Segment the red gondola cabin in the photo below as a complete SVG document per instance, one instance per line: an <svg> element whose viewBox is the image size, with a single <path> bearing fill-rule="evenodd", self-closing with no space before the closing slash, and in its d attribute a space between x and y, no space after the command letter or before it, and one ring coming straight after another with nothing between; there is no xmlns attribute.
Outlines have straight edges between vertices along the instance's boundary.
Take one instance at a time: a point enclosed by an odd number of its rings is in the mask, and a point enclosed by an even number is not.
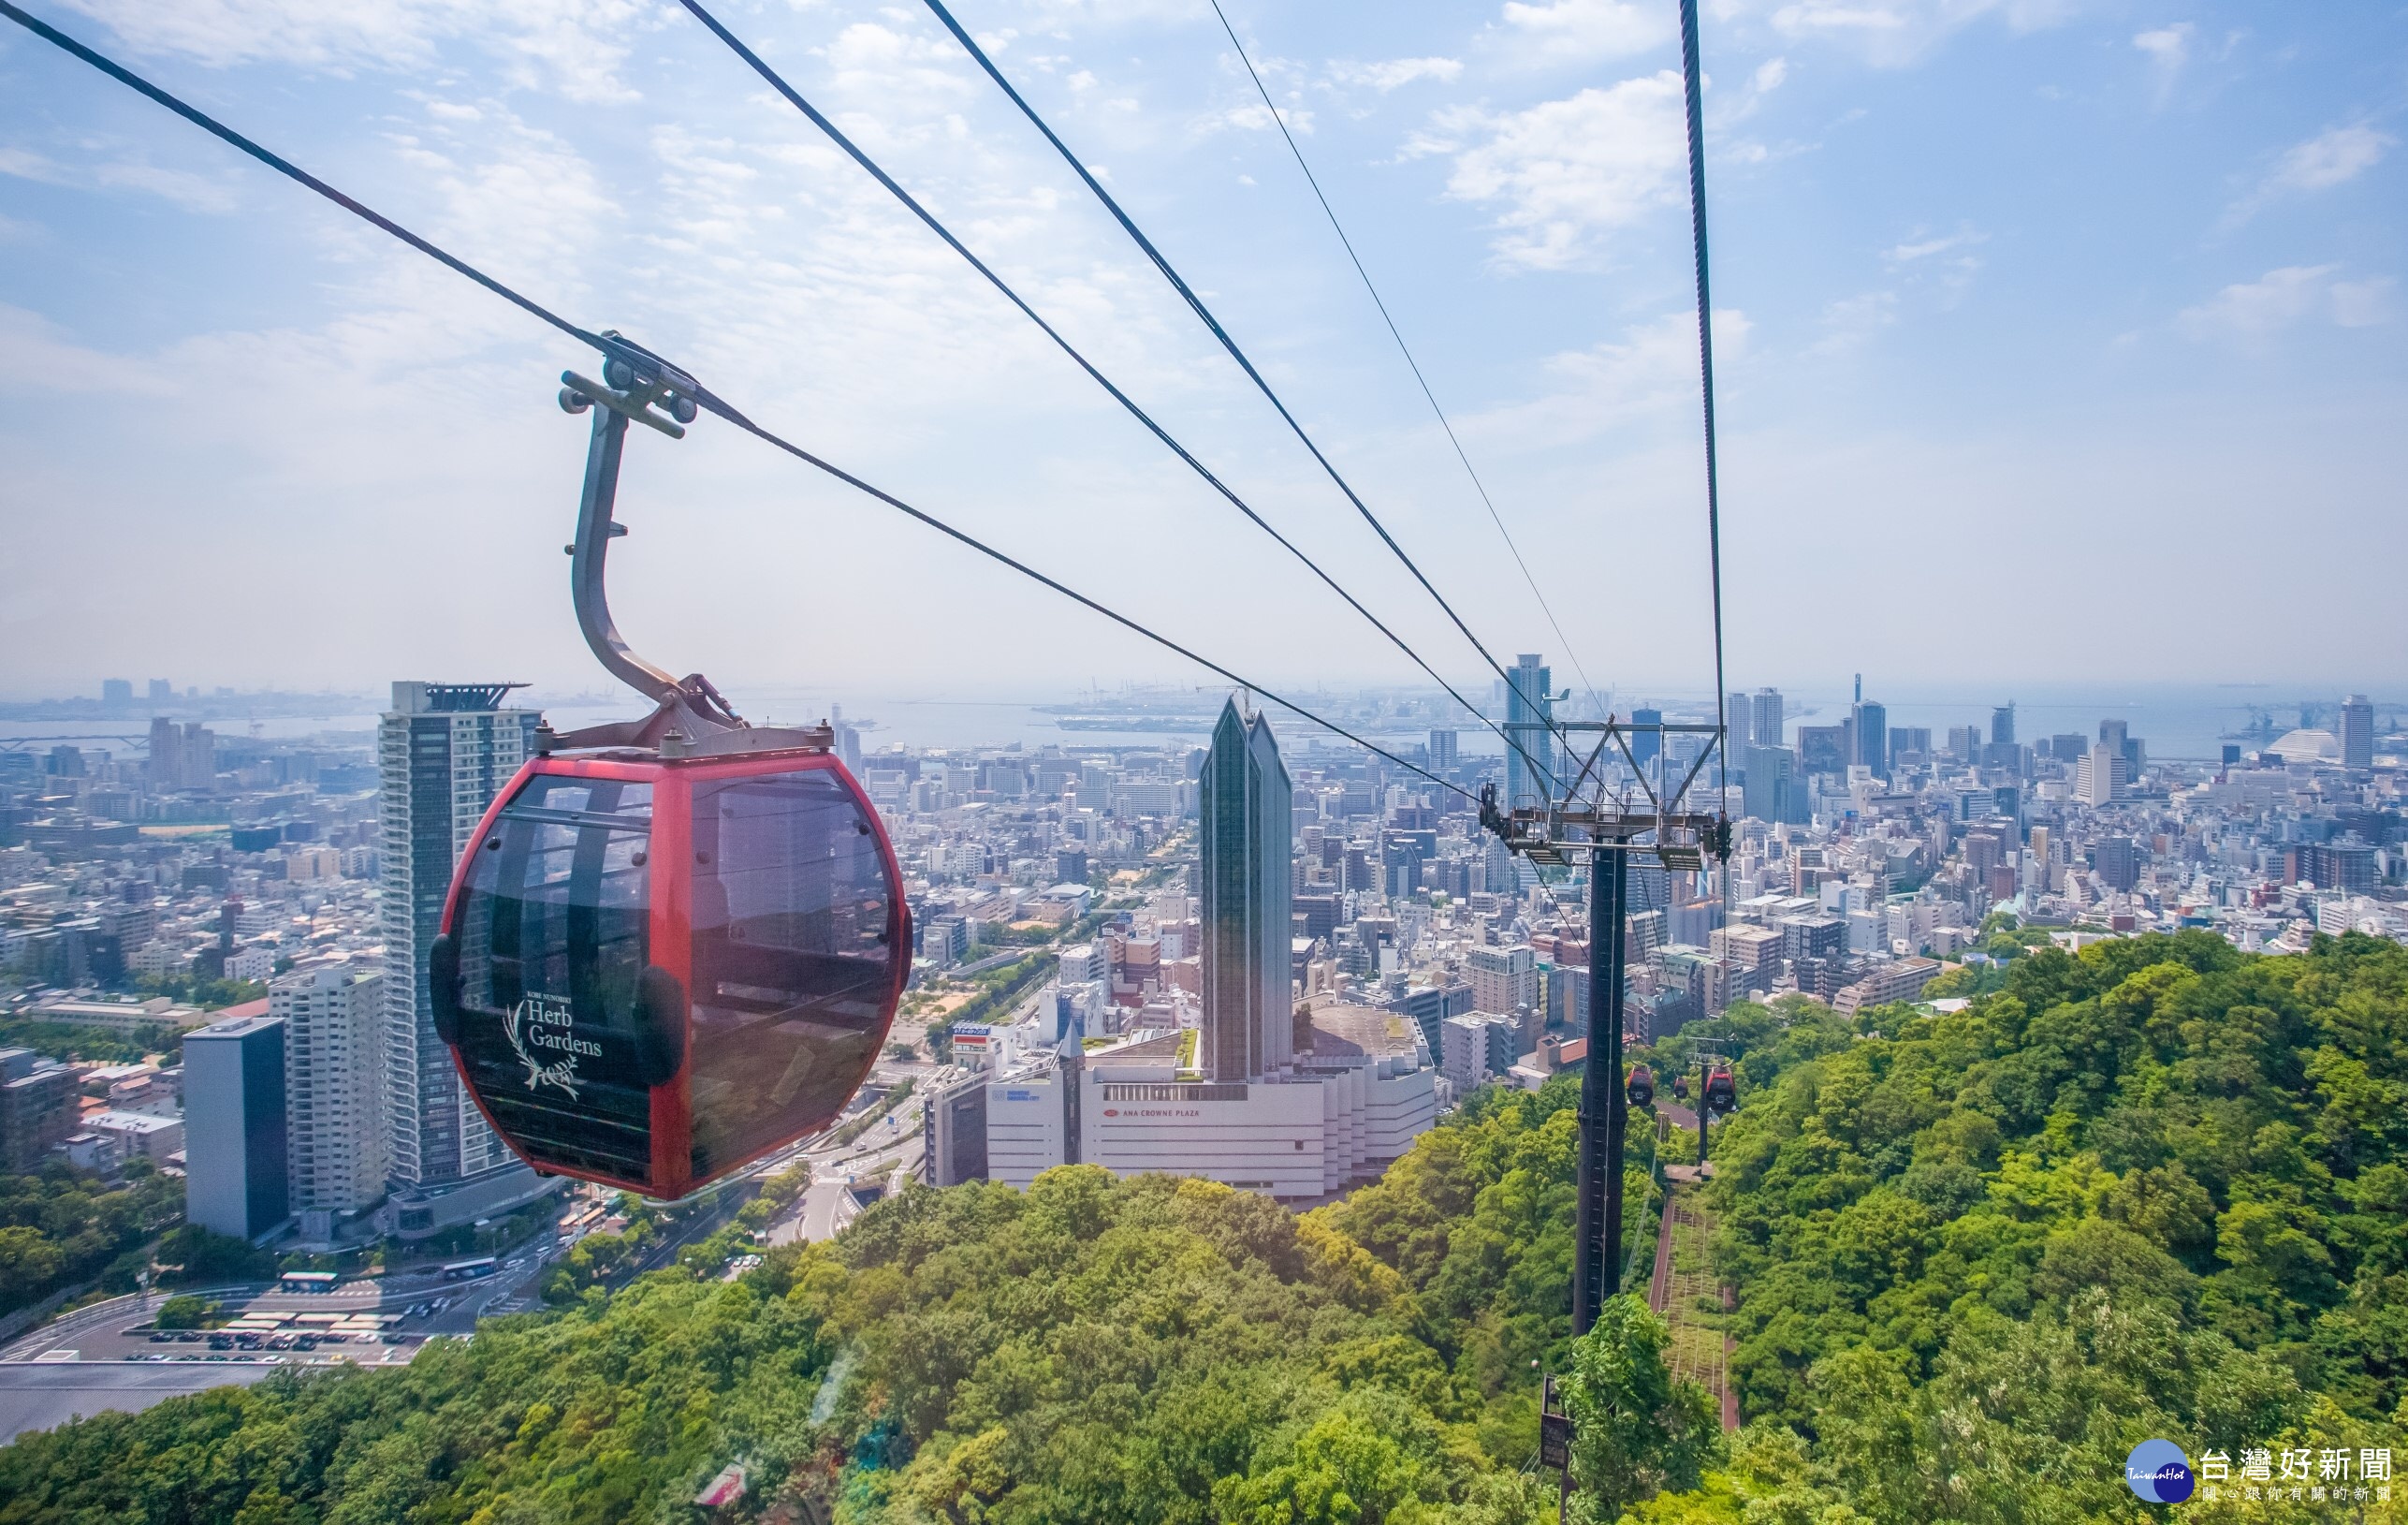
<svg viewBox="0 0 2408 1525"><path fill-rule="evenodd" d="M679 758L636 747L534 758L489 809L454 880L430 964L434 1021L476 1104L499 1135L532 1166L668 1198L682 1196L830 1123L864 1079L882 1048L910 970L910 934L898 865L873 806L837 758L815 750Z"/></svg>
<svg viewBox="0 0 2408 1525"><path fill-rule="evenodd" d="M1706 1080L1702 1099L1703 1106L1712 1112L1725 1115L1736 1108L1735 1086L1732 1072L1729 1066L1713 1067Z"/></svg>

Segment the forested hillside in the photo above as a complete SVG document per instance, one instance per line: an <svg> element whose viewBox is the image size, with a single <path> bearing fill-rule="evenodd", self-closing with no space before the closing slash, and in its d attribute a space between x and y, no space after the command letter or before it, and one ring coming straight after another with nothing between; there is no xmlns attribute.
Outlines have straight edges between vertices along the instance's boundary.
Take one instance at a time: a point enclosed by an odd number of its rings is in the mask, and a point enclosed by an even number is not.
<svg viewBox="0 0 2408 1525"><path fill-rule="evenodd" d="M1871 1520L2072 1520L2148 1513L2121 1485L2121 1462L2137 1441L2157 1436L2231 1458L2229 1485L2241 1485L2244 1450L2270 1450L2273 1474L2232 1518L2291 1518L2290 1484L2305 1485L2299 1518L2357 1518L2361 1449L2389 1447L2401 1460L2408 1329L2408 949L2354 934L2297 958L2247 957L2203 932L2018 958L2000 990L1950 1016L1889 1008L1856 1029L1811 1007L1722 1025L1740 1045L1743 1107L1716 1142L1717 1261L1740 1292L1734 1375L1754 1428L1705 1497L1657 1500L1649 1519L1739 1519L1742 1500L1780 1501L1801 1519L1840 1499ZM2311 1474L2283 1477L2285 1450Z"/></svg>
<svg viewBox="0 0 2408 1525"><path fill-rule="evenodd" d="M773 1482L799 1472L854 1520L1262 1521L1422 1518L1516 1524L1552 1513L1554 1484L1522 1470L1536 1445L1531 1359L1565 1337L1572 1137L1567 1084L1544 1096L1486 1093L1386 1185L1340 1211L1300 1218L1256 1195L1168 1177L1120 1182L1094 1166L1053 1171L1027 1194L990 1184L911 1193L867 1211L835 1246L782 1251L733 1284L662 1272L564 1312L490 1323L470 1345L438 1344L401 1371L286 1377L86 1422L0 1450L0 1521L580 1520L678 1519L699 1484L732 1459ZM1403 1274L1345 1235L1350 1212L1408 1266Z"/></svg>
<svg viewBox="0 0 2408 1525"><path fill-rule="evenodd" d="M990 1185L913 1192L867 1211L835 1245L781 1252L734 1283L675 1270L428 1350L406 1370L288 1377L86 1422L0 1450L0 1521L609 1521L693 1518L683 1501L725 1461L751 1465L756 1508L781 1485L811 1493L849 1525L1100 1521L1532 1525L1555 1517L1554 1478L1535 1471L1535 1361L1575 1375L1586 1517L1672 1521L2047 1521L2151 1517L2121 1482L2130 1445L2161 1435L2192 1452L2261 1447L2322 1459L2403 1445L2403 1040L2408 1040L2408 950L2353 937L2297 959L2258 959L2187 935L2018 959L2004 989L1948 1017L1889 1007L1852 1026L1806 1003L1741 1012L1710 1027L1740 1051L1741 1112L1717 1136L1718 1260L1739 1291L1737 1374L1749 1426L1725 1441L1698 1392L1663 1380L1659 1326L1627 1302L1577 1351L1567 1337L1573 1090L1481 1094L1373 1186L1301 1219L1257 1197L1198 1182L1059 1169L1025 1193ZM2301 1500L2185 1506L2196 1518L2401 1518L2399 1503ZM1633 1180L1634 1249L1647 1239L1644 1176Z"/></svg>

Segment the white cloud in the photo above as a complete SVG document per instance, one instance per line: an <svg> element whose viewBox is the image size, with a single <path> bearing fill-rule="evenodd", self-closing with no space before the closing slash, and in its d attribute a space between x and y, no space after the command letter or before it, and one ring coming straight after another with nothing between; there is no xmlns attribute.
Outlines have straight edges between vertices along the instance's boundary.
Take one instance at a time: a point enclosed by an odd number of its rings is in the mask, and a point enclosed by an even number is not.
<svg viewBox="0 0 2408 1525"><path fill-rule="evenodd" d="M1884 251L1883 259L1910 287L1937 290L1944 305L1961 296L1982 268L1982 259L1971 251L1987 242L1988 234L1962 225L1955 232L1944 235L1913 237Z"/></svg>
<svg viewBox="0 0 2408 1525"><path fill-rule="evenodd" d="M1821 317L1824 333L1810 348L1810 352L1826 355L1846 354L1863 347L1875 333L1897 323L1897 294L1888 290L1876 290L1826 302Z"/></svg>
<svg viewBox="0 0 2408 1525"><path fill-rule="evenodd" d="M473 40L503 60L516 85L555 88L572 100L590 102L633 98L617 76L629 51L624 37L639 27L659 25L666 18L634 0L587 0L578 6L524 5L503 0L66 0L72 7L105 23L139 51L180 52L216 67L271 62L335 71L422 70L434 65L445 41Z"/></svg>
<svg viewBox="0 0 2408 1525"><path fill-rule="evenodd" d="M2317 191L2344 183L2379 162L2397 139L2369 126L2361 125L2334 128L2285 152L2267 184L2273 190Z"/></svg>
<svg viewBox="0 0 2408 1525"><path fill-rule="evenodd" d="M2228 285L2206 301L2182 311L2175 319L2178 330L2193 339L2256 340L2320 317L2344 328L2368 327L2389 320L2391 282L2386 276L2350 282L2333 280L2339 265L2284 267L2268 271L2256 281Z"/></svg>
<svg viewBox="0 0 2408 1525"><path fill-rule="evenodd" d="M1897 244L1886 252L1885 258L1894 264L1910 263L1985 242L1987 235L1962 228L1958 233Z"/></svg>
<svg viewBox="0 0 2408 1525"><path fill-rule="evenodd" d="M2148 56L2156 81L2156 98L2159 105L2164 104L2187 61L2190 42L2195 28L2187 22L2142 32L2132 37L2133 46Z"/></svg>
<svg viewBox="0 0 2408 1525"><path fill-rule="evenodd" d="M846 25L825 50L836 91L863 104L863 109L881 123L903 116L916 116L970 98L974 87L960 52L947 35L932 32L906 33L867 21Z"/></svg>
<svg viewBox="0 0 2408 1525"><path fill-rule="evenodd" d="M2036 31L2063 22L2077 7L2080 0L1729 0L1721 8L1726 15L1765 9L1770 26L1786 37L1824 41L1852 49L1876 66L1896 66L1913 63L1957 31L1982 20L1996 18L2015 32Z"/></svg>
<svg viewBox="0 0 2408 1525"><path fill-rule="evenodd" d="M137 190L160 197L187 211L221 215L234 209L237 198L227 183L209 176L158 167L134 157L122 157L69 166L30 150L0 147L0 173L50 184L80 188L95 183L106 187Z"/></svg>
<svg viewBox="0 0 2408 1525"><path fill-rule="evenodd" d="M2374 277L2364 281L2334 283L2329 291L2333 322L2345 328L2370 327L2389 321L2392 315L2390 300L2394 283L2389 277Z"/></svg>
<svg viewBox="0 0 2408 1525"><path fill-rule="evenodd" d="M1472 416L1466 430L1495 447L1531 449L1571 445L1643 418L1694 408L1699 393L1699 350L1695 313L1676 312L1628 330L1621 339L1550 357L1542 364L1554 384L1547 395ZM1717 368L1744 359L1753 325L1741 311L1718 309L1715 315Z"/></svg>
<svg viewBox="0 0 2408 1525"><path fill-rule="evenodd" d="M163 369L155 365L83 347L73 343L57 325L33 312L0 304L0 389L14 393L114 393L137 396L160 396L173 390Z"/></svg>
<svg viewBox="0 0 2408 1525"><path fill-rule="evenodd" d="M1494 249L1503 263L1533 268L1564 268L1589 258L1595 235L1632 224L1657 206L1669 204L1686 183L1683 78L1669 69L1514 112L1494 114L1470 109L1443 113L1433 120L1433 131L1408 142L1408 154L1449 152L1456 155L1448 193L1457 198L1502 205Z"/></svg>
<svg viewBox="0 0 2408 1525"><path fill-rule="evenodd" d="M1436 56L1367 63L1338 61L1330 65L1330 76L1339 83L1366 85L1384 94L1424 79L1450 83L1460 76L1464 65L1458 60Z"/></svg>
<svg viewBox="0 0 2408 1525"><path fill-rule="evenodd" d="M1299 135L1309 135L1313 129L1314 113L1308 109L1289 105L1279 107L1277 118L1259 99L1209 113L1198 120L1193 127L1202 135L1226 130L1270 132L1282 121L1291 131Z"/></svg>
<svg viewBox="0 0 2408 1525"><path fill-rule="evenodd" d="M1556 0L1541 5L1508 0L1500 16L1510 43L1536 62L1550 64L1590 63L1629 57L1659 45L1673 35L1671 6L1644 5L1627 0Z"/></svg>
<svg viewBox="0 0 2408 1525"><path fill-rule="evenodd" d="M2243 223L2270 202L2284 197L2314 193L2344 184L2378 163L2397 140L2389 135L2363 124L2333 128L2284 151L2256 187L2228 209L2223 223L2227 229Z"/></svg>
<svg viewBox="0 0 2408 1525"><path fill-rule="evenodd" d="M1781 88L1788 75L1788 64L1785 57L1775 56L1759 65L1736 91L1711 101L1706 131L1709 142L1717 144L1717 153L1745 163L1764 163L1772 154L1762 143L1728 140L1729 131L1759 113L1770 95ZM1711 94L1714 82L1710 75L1704 83Z"/></svg>

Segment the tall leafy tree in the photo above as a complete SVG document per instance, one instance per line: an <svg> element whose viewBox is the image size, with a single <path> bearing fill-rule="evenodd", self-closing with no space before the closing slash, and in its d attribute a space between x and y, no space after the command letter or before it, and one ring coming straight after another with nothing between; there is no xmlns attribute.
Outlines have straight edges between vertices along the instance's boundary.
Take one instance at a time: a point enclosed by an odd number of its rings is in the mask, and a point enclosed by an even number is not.
<svg viewBox="0 0 2408 1525"><path fill-rule="evenodd" d="M1703 1468L1715 1456L1720 1416L1701 1386L1673 1379L1663 1357L1669 1328L1636 1294L1623 1293L1605 1301L1591 1330L1572 1342L1570 1368L1561 1380L1561 1390L1574 1427L1571 1471L1586 1518L1614 1521L1631 1505L1664 1490L1686 1491L1699 1487Z"/></svg>

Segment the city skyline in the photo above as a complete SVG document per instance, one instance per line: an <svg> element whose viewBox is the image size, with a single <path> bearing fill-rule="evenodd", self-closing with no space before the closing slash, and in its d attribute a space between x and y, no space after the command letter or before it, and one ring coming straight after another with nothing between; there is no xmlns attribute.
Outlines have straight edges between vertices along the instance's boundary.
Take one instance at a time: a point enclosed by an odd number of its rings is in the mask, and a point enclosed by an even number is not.
<svg viewBox="0 0 2408 1525"><path fill-rule="evenodd" d="M2389 1517L2408 1415L2401 1323L2408 1081L2408 660L2381 572L2407 563L2408 9L2124 0L961 0L25 2L0 14L0 1489L54 1512L315 1515L1160 1521L1357 1511L1367 1519L2087 1518L2182 1501Z"/></svg>

